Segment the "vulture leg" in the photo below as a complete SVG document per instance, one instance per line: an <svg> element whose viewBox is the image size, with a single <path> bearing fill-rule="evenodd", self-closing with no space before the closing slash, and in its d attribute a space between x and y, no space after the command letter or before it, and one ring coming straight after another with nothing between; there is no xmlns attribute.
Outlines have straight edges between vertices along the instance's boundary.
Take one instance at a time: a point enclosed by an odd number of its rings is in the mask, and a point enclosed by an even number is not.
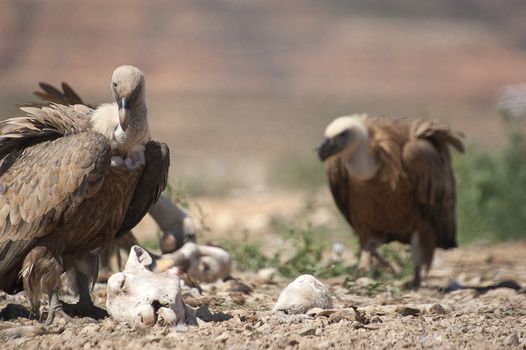
<svg viewBox="0 0 526 350"><path fill-rule="evenodd" d="M372 269L372 255L370 251L362 248L360 252L360 256L359 263L357 269L358 273L363 274L370 272Z"/></svg>
<svg viewBox="0 0 526 350"><path fill-rule="evenodd" d="M57 315L69 322L74 321L71 317L64 312L62 303L58 297L58 291L55 290L49 294L49 309L47 318L45 323L47 327L51 324Z"/></svg>
<svg viewBox="0 0 526 350"><path fill-rule="evenodd" d="M107 312L100 308L94 305L91 299L90 293L98 274L98 253L91 252L81 256L67 257L65 260L70 267L71 274L75 282L75 286L79 295L79 300L77 304L73 305L64 304L64 308L70 313L75 315L88 317L96 319L100 319L107 316Z"/></svg>
<svg viewBox="0 0 526 350"><path fill-rule="evenodd" d="M431 234L421 234L422 231L413 233L411 240L411 245L412 257L414 265L414 279L405 285L414 289L418 289L421 284L421 271L423 265L428 271L431 266L433 258L435 245Z"/></svg>
<svg viewBox="0 0 526 350"><path fill-rule="evenodd" d="M367 273L372 271L373 267L379 265L390 270L394 274L400 273L400 269L397 265L390 262L385 259L377 252L377 247L380 245L379 241L372 239L368 239L365 244L361 244L360 258L358 266L358 272L361 274Z"/></svg>
<svg viewBox="0 0 526 350"><path fill-rule="evenodd" d="M360 256L359 263L356 271L360 274L365 274L372 271L373 265L373 256L375 251L379 244L376 240L370 238L373 236L370 232L361 232L357 230L358 235L360 243Z"/></svg>
<svg viewBox="0 0 526 350"><path fill-rule="evenodd" d="M113 242L112 244L105 248L101 250L99 258L100 263L98 279L98 282L106 283L110 276L112 275L111 258L115 255L119 269L121 264L120 260L120 254L118 246Z"/></svg>
<svg viewBox="0 0 526 350"><path fill-rule="evenodd" d="M394 274L398 274L400 271L400 267L394 263L388 261L384 258L375 250L372 253L373 257L375 257L380 264L382 266L388 269Z"/></svg>
<svg viewBox="0 0 526 350"><path fill-rule="evenodd" d="M61 283L60 277L64 270L62 264L50 250L44 246L37 246L30 251L25 257L20 275L22 277L25 295L30 303L34 313L39 317L40 299L43 293L49 295L49 311L46 323L51 323L54 317L55 312L62 309L59 301L57 305L58 297L58 293Z"/></svg>
<svg viewBox="0 0 526 350"><path fill-rule="evenodd" d="M117 266L117 271L119 272L123 270L123 260L121 256L121 250L124 250L127 255L133 245L139 245L138 239L134 236L131 230L122 237L116 240L109 246L101 250L100 257L100 268L101 272L98 277L98 281L103 283L107 282L108 278L112 275L112 257L114 256L116 260Z"/></svg>

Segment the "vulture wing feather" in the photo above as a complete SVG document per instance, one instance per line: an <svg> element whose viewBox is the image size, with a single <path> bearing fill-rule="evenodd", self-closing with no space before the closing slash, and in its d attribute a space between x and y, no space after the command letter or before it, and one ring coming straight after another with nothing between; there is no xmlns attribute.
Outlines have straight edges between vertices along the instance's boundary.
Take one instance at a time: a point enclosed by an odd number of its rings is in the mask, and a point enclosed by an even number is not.
<svg viewBox="0 0 526 350"><path fill-rule="evenodd" d="M0 198L0 277L20 261L37 240L41 239L68 221L76 212L87 196L98 190L110 165L111 150L107 140L102 134L83 130L84 119L73 108L64 106L54 105L40 109L26 109L30 114L26 117L5 120L0 123L0 187L2 194ZM0 289L9 289L9 276L0 280Z"/></svg>
<svg viewBox="0 0 526 350"><path fill-rule="evenodd" d="M447 126L435 122L423 121L416 121L411 131L411 137L404 147L403 154L403 160L411 181L414 185L415 197L420 206L422 214L434 225L437 233L437 246L443 248L457 247L456 238L455 211L456 204L455 181L450 159L449 145L463 152L463 144L459 136L452 133Z"/></svg>
<svg viewBox="0 0 526 350"><path fill-rule="evenodd" d="M69 84L62 82L61 86L63 91L49 84L44 82L40 82L39 85L42 91L34 91L33 94L38 97L44 101L44 103L32 103L29 105L36 107L40 107L53 103L65 105L71 105L80 104L84 105L83 101L77 93L73 90Z"/></svg>
<svg viewBox="0 0 526 350"><path fill-rule="evenodd" d="M138 224L141 219L147 214L151 206L156 203L159 197L166 186L167 182L169 165L169 150L167 144L151 140L145 144L145 159L146 163L140 180L137 185L129 207L122 225L117 234L117 237L121 237Z"/></svg>

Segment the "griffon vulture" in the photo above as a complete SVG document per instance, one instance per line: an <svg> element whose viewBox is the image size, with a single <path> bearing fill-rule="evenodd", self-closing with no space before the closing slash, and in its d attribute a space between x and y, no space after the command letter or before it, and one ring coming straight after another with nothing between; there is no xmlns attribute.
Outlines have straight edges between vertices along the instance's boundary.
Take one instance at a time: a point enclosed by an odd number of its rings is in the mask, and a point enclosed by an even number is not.
<svg viewBox="0 0 526 350"><path fill-rule="evenodd" d="M165 144L150 140L146 110L144 77L140 70L131 66L120 66L112 74L111 89L116 102L102 105L95 110L83 105L68 106L56 104L41 108L29 107L23 109L27 116L0 121L0 289L12 294L24 288L33 308L37 311L41 294L47 294L50 301L47 324L59 313L65 317L58 295L60 283L58 276L67 269L74 268L79 273L80 297L78 308L80 314L90 314L94 307L89 296L89 281L96 269L86 268L85 261L93 258L93 252L106 246L136 225L156 200L166 185L169 163L169 150Z"/></svg>
<svg viewBox="0 0 526 350"><path fill-rule="evenodd" d="M169 200L166 196L161 195L156 203L150 208L149 213L154 220L159 226L163 233L159 241L160 249L163 254L171 253L180 248L187 242L195 242L195 229L191 217L183 210ZM27 105L31 106L42 107L47 106L53 103L68 105L82 104L88 106L69 84L62 82L61 87L55 87L50 84L43 82L39 83L40 90L32 92L42 100ZM121 251L129 252L132 246L139 244L136 238L131 231L115 241L115 243L102 250L99 257L100 262L99 281L105 282L111 273L111 265L110 261L113 255L116 257L118 271L122 271Z"/></svg>
<svg viewBox="0 0 526 350"><path fill-rule="evenodd" d="M433 121L418 121L410 122L380 118L373 118L366 115L355 115L337 118L325 128L325 139L318 150L320 160L324 162L330 189L337 206L358 236L360 247L360 259L358 268L362 271L370 269L373 257L386 264L375 250L380 244L393 241L411 244L412 256L415 266L413 286L419 288L421 280L421 267L430 268L436 247L448 249L456 247L455 194L455 180L452 167L449 145L463 153L463 142L447 126Z"/></svg>

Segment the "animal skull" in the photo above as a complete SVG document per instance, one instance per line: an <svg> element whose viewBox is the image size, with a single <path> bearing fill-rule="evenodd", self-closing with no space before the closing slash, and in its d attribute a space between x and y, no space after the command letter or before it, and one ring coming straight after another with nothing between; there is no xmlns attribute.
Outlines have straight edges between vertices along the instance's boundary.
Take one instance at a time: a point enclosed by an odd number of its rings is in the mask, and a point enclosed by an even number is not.
<svg viewBox="0 0 526 350"><path fill-rule="evenodd" d="M173 325L180 323L196 324L195 314L193 310L184 304L181 294L180 279L172 273L156 273L152 272L153 259L142 247L134 245L131 249L124 271L113 275L107 281L107 298L106 302L107 310L111 317L121 322L127 322L139 325L152 326L156 324Z"/></svg>
<svg viewBox="0 0 526 350"><path fill-rule="evenodd" d="M304 313L313 308L330 309L332 306L332 301L327 288L324 284L311 275L306 274L298 277L285 288L281 292L277 302L272 311L283 311L290 314L297 314Z"/></svg>

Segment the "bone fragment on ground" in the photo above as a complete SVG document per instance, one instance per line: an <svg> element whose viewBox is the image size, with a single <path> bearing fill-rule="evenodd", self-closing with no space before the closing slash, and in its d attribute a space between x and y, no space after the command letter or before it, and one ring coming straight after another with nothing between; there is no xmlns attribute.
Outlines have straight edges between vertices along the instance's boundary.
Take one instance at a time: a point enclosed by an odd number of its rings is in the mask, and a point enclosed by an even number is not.
<svg viewBox="0 0 526 350"><path fill-rule="evenodd" d="M117 321L140 325L153 326L159 322L165 325L174 325L180 323L195 324L195 316L192 309L185 305L182 299L180 281L177 276L167 273L157 273L152 271L152 258L144 249L138 246L133 246L130 251L129 257L123 272L112 275L109 279L107 285L107 297L106 304L108 313Z"/></svg>
<svg viewBox="0 0 526 350"><path fill-rule="evenodd" d="M186 211L174 204L167 198L161 195L158 200L150 209L149 213L165 234L160 242L162 253L171 253L183 246L183 244L189 241L195 241L195 234L196 230L192 218L188 215Z"/></svg>
<svg viewBox="0 0 526 350"><path fill-rule="evenodd" d="M157 271L166 271L174 267L186 273L192 278L198 281L210 283L219 280L223 280L231 276L232 261L228 252L221 248L217 247L202 245L198 245L192 242L188 242L180 249L174 253L170 254L166 254L156 261L156 267Z"/></svg>
<svg viewBox="0 0 526 350"><path fill-rule="evenodd" d="M325 285L311 275L305 274L307 275L301 275L292 282L281 292L277 302L272 311L274 312L281 311L291 314L297 314L304 313L313 308L329 309L332 308L332 301L328 290Z"/></svg>

